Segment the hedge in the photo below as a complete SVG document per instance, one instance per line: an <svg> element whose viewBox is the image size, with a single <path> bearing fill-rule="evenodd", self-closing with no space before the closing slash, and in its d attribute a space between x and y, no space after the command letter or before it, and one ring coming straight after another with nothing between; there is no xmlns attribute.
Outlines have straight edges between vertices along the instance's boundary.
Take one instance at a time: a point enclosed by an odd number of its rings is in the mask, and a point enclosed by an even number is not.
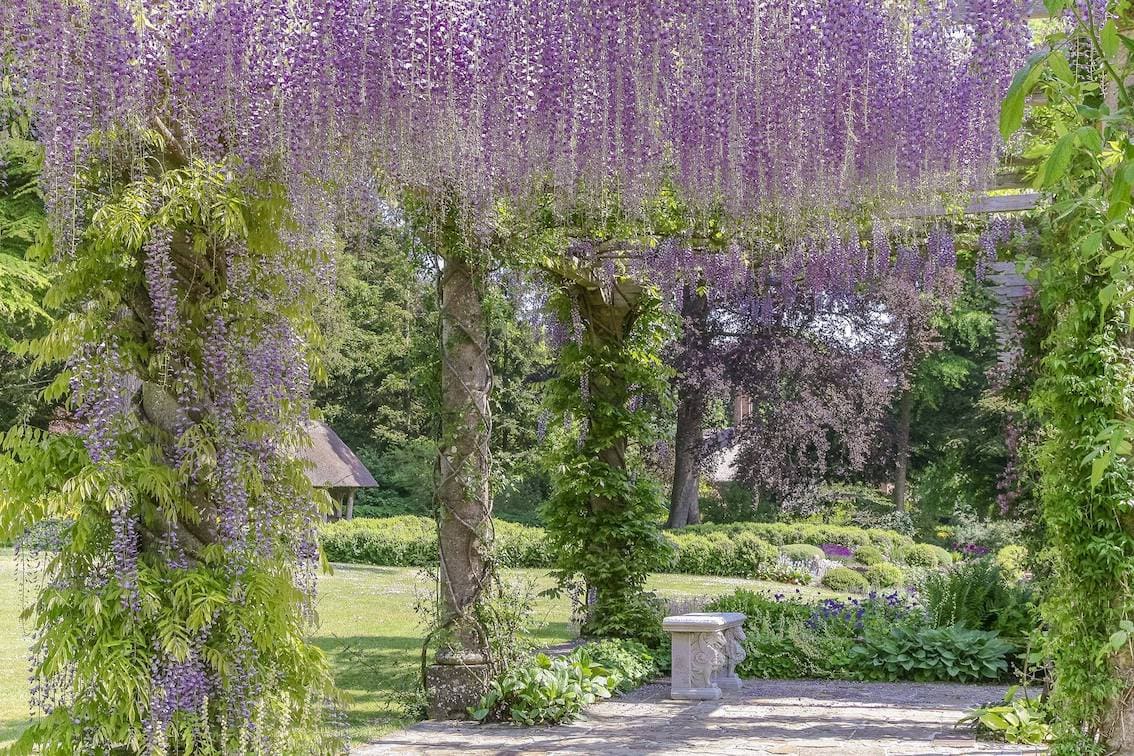
<svg viewBox="0 0 1134 756"><path fill-rule="evenodd" d="M853 548L870 545L876 546L886 554L892 554L894 550L913 545L913 539L896 531L880 529L867 529L851 526L841 526L806 523L730 523L726 524L707 524L685 528L683 532L693 532L704 534L719 532L730 534L742 532L754 535L776 546L792 544L808 544L816 546L833 543Z"/></svg>
<svg viewBox="0 0 1134 756"><path fill-rule="evenodd" d="M348 521L335 521L321 526L321 540L327 559L333 562L358 563L382 566L413 567L427 567L436 565L438 552L436 526L433 520L423 517L405 515L385 518L360 518ZM543 568L551 566L551 557L544 545L543 529L495 520L495 552L500 563L508 567Z"/></svg>
<svg viewBox="0 0 1134 756"><path fill-rule="evenodd" d="M914 545L912 539L892 531L809 524L733 523L735 524L691 526L677 531L666 531L665 536L675 548L670 570L679 573L758 578L770 576L778 561L780 547L816 546L835 543L853 548L874 547L885 553L907 550ZM328 561L403 567L428 567L437 564L436 526L430 518L405 515L385 518L365 518L327 523L321 526L322 544ZM550 568L554 557L545 546L544 531L540 528L496 520L494 553L502 566L514 568Z"/></svg>
<svg viewBox="0 0 1134 756"><path fill-rule="evenodd" d="M824 559L826 555L820 547L809 544L785 544L780 550L784 557L796 562L812 562Z"/></svg>
<svg viewBox="0 0 1134 756"><path fill-rule="evenodd" d="M720 532L700 533L691 527L678 532L667 532L666 537L675 547L676 555L670 570L677 573L737 577L761 578L769 575L779 556L778 549L763 539L748 533L727 534Z"/></svg>

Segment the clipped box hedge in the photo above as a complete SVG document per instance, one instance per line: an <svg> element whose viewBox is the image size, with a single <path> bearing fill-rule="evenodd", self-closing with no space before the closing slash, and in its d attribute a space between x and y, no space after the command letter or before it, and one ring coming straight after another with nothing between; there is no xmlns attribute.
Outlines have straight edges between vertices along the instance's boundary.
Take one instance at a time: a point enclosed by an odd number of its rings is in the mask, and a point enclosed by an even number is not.
<svg viewBox="0 0 1134 756"><path fill-rule="evenodd" d="M904 551L914 545L912 539L892 531L809 524L734 523L725 525L707 524L664 533L674 548L669 572L730 577L765 578L770 576L777 563L781 546L805 544L812 546L834 543L853 548L872 546L887 554ZM406 515L384 518L365 518L327 523L321 526L322 544L329 561L400 567L430 567L437 563L436 525L431 518ZM553 553L546 547L544 529L496 520L494 551L501 566L513 568L548 568L553 566Z"/></svg>
<svg viewBox="0 0 1134 756"><path fill-rule="evenodd" d="M405 515L385 518L358 518L348 521L336 521L322 525L320 529L323 548L328 561L402 567L426 567L436 565L438 556L436 525L433 520L424 517ZM544 531L539 528L494 520L495 538L494 550L500 563L508 567L538 568L551 566L552 559L544 545Z"/></svg>
<svg viewBox="0 0 1134 756"><path fill-rule="evenodd" d="M896 531L880 529L867 529L850 526L841 526L807 523L732 523L719 525L713 524L693 526L685 530L704 534L719 532L731 534L743 532L756 536L776 546L792 544L807 544L818 546L825 544L839 544L852 549L863 546L875 546L888 556L898 549L913 545L913 539Z"/></svg>

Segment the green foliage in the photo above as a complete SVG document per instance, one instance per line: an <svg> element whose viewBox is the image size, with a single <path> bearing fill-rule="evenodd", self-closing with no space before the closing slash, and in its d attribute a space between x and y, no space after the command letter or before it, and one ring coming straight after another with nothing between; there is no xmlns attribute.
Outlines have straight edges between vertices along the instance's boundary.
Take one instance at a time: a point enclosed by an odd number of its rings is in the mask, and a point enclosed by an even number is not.
<svg viewBox="0 0 1134 756"><path fill-rule="evenodd" d="M750 487L737 482L724 482L711 487L703 485L699 505L703 522L719 524L750 521L764 519L762 515L767 514Z"/></svg>
<svg viewBox="0 0 1134 756"><path fill-rule="evenodd" d="M51 310L43 306L42 299L50 280L40 249L45 250L46 220L38 185L42 156L39 146L27 138L28 118L10 103L11 82L3 73L0 62L0 430L21 421L33 422L39 427L46 427L46 410L37 400L37 392L51 382L58 370L53 366L31 367L32 358L12 351L18 342L42 336L50 320Z"/></svg>
<svg viewBox="0 0 1134 756"><path fill-rule="evenodd" d="M1011 544L1003 547L995 554L995 561L1003 576L1008 580L1017 581L1022 578L1027 568L1028 558L1028 549L1022 545Z"/></svg>
<svg viewBox="0 0 1134 756"><path fill-rule="evenodd" d="M324 299L316 314L325 338L323 354L329 381L315 389L314 396L328 422L374 474L379 486L359 491L354 510L363 516L429 515L433 509L432 492L438 428L440 369L435 260L407 230L379 227L350 241L338 269L337 296ZM534 377L548 368L550 356L529 325L519 320L516 301L523 294L510 284L493 284L485 294L484 308L488 329L489 355L495 380L492 398L493 491L497 516L537 523L536 506L546 498L546 476L539 468L540 445L536 436L542 391Z"/></svg>
<svg viewBox="0 0 1134 756"><path fill-rule="evenodd" d="M853 526L831 525L804 522L788 523L748 523L710 524L686 527L682 532L706 535L714 533L723 533L730 536L746 533L756 536L776 546L791 544L808 544L816 546L832 543L854 548L870 545L875 546L888 553L897 548L912 545L913 541L910 537L892 530L880 529L867 529Z"/></svg>
<svg viewBox="0 0 1134 756"><path fill-rule="evenodd" d="M1014 744L1041 745L1051 738L1050 714L1040 700L1021 695L1018 686L1011 686L1001 701L975 708L959 721L958 725L972 724L977 727L978 735Z"/></svg>
<svg viewBox="0 0 1134 756"><path fill-rule="evenodd" d="M813 607L792 601L774 600L752 591L738 589L734 594L720 597L706 606L706 611L739 612L746 614L744 648L747 655L738 668L739 676L760 679L836 678L845 676L845 664L852 642L851 636L843 633L827 633L808 624L814 613Z"/></svg>
<svg viewBox="0 0 1134 756"><path fill-rule="evenodd" d="M863 574L866 580L872 587L889 588L902 586L905 581L905 575L901 568L896 565L883 562L872 564Z"/></svg>
<svg viewBox="0 0 1134 756"><path fill-rule="evenodd" d="M323 653L308 642L314 611L296 584L296 538L306 531L316 502L326 500L312 488L299 463L282 455L268 455L260 467L247 465L231 471L253 510L271 501L280 511L272 516L264 549L236 556L217 541L182 541L187 566L176 566L162 547L162 528L216 517L217 429L212 418L203 419L181 438L182 466L168 460L169 434L131 406L129 432L120 433L114 456L94 465L79 438L18 424L0 438L0 537L11 537L50 517L68 523L27 619L34 636L33 673L40 682L64 681L69 699L29 727L16 748L27 750L85 743L92 752L141 752L148 743L164 743L170 752L229 753L249 747L249 733L256 731L254 751L303 753L336 752L342 745L327 715L334 685ZM147 154L148 171L121 171L138 177L125 184L93 167L91 179L107 189L90 208L73 253L54 260L52 285L44 301L67 315L54 321L48 334L25 345L34 369L66 362L87 344L113 343L128 375L152 385L169 385L174 362L187 375L200 378L202 331L213 318L223 318L231 333L250 339L267 319L282 317L299 333L313 337L307 292L294 290L283 309L266 314L260 297L225 296L226 283L211 264L234 246L249 257L255 293L280 292L290 285L283 271L317 263L316 255L285 245L279 234L288 220L280 188L269 184L243 185L224 166L195 162L176 168L157 169L159 155ZM183 345L162 347L155 342L151 318L143 317L142 245L156 228L182 233L199 295L179 303ZM177 711L167 733L147 734L154 669L187 661L195 651L220 689L197 711ZM146 530L132 575L104 563L113 552L112 512L116 511ZM233 430L240 444L258 444L270 433L234 410ZM70 401L67 370L43 392L44 402ZM281 405L281 427L299 428L301 408ZM233 717L231 701L247 700L249 711ZM297 442L287 431L273 428L284 446ZM295 359L315 359L301 350Z"/></svg>
<svg viewBox="0 0 1134 756"><path fill-rule="evenodd" d="M356 518L352 520L330 522L321 526L320 533L324 553L329 561L403 567L427 567L436 565L438 560L437 524L429 518L405 515L386 518ZM512 568L552 566L542 529L494 520L494 557L501 565Z"/></svg>
<svg viewBox="0 0 1134 756"><path fill-rule="evenodd" d="M666 537L675 547L676 557L669 567L671 571L688 574L714 575L755 578L768 576L775 565L779 552L774 546L754 535L742 532L731 536L716 531L705 535L684 530L667 532Z"/></svg>
<svg viewBox="0 0 1134 756"><path fill-rule="evenodd" d="M861 574L849 568L843 567L836 567L826 571L821 580L822 585L836 591L852 593L859 592L865 592L869 587L868 580Z"/></svg>
<svg viewBox="0 0 1134 756"><path fill-rule="evenodd" d="M554 658L540 653L529 663L518 663L511 666L499 677L491 681L489 690L476 709L469 712L476 720L501 719L528 726L539 724L556 724L574 719L581 713L584 707L600 699L608 698L621 681L619 676L591 660L584 654L574 653L568 656Z"/></svg>
<svg viewBox="0 0 1134 756"><path fill-rule="evenodd" d="M659 674L661 661L658 654L639 642L629 640L608 639L584 644L575 653L612 673L612 681L615 675L618 680L616 684L612 682L612 690L622 692L633 690L650 681Z"/></svg>
<svg viewBox="0 0 1134 756"><path fill-rule="evenodd" d="M633 319L610 332L593 324L577 342L566 344L561 351L558 374L548 385L547 403L561 425L576 430L562 433L550 458L553 493L542 509L549 550L555 556L557 577L564 588L582 582L595 600L587 606L582 631L591 636L638 638L648 642L661 638L659 602L644 590L647 574L664 568L671 558L670 547L657 526L667 513L659 487L646 473L642 456L656 438L651 412L636 406L637 401L669 406L669 371L661 360L662 349L670 336L670 323L655 293L645 292ZM579 318L579 292L567 286L553 294L552 302L562 322L572 322L572 311Z"/></svg>
<svg viewBox="0 0 1134 756"><path fill-rule="evenodd" d="M885 562L886 558L881 549L871 545L861 546L854 550L854 559L859 563L870 566Z"/></svg>
<svg viewBox="0 0 1134 756"><path fill-rule="evenodd" d="M824 483L813 491L797 496L798 506L812 513L801 522L828 525L845 526L869 529L889 529L907 533L908 512L896 509L891 496L885 495L874 486L865 484L835 483Z"/></svg>
<svg viewBox="0 0 1134 756"><path fill-rule="evenodd" d="M940 312L932 319L941 347L921 360L912 379L914 402L911 429L911 464L917 516L923 530L951 514L958 505L971 506L988 516L997 509L998 481L1011 456L1004 439L1005 424L1019 413L1018 402L1005 401L1002 390L988 381L998 364L1000 348L994 302L987 288L969 272L964 275L962 288L948 310ZM965 239L964 226L958 234ZM960 245L978 247L975 243Z"/></svg>
<svg viewBox="0 0 1134 756"><path fill-rule="evenodd" d="M824 552L820 547L809 544L786 544L780 548L780 552L784 557L793 561L802 562L813 562L824 558ZM862 547L865 548L873 548L871 547Z"/></svg>
<svg viewBox="0 0 1134 756"><path fill-rule="evenodd" d="M995 551L1006 545L1021 542L1025 538L1026 523L1016 520L978 518L969 507L958 507L954 512L954 523L950 535L951 541L959 546L971 545L980 547L989 551Z"/></svg>
<svg viewBox="0 0 1134 756"><path fill-rule="evenodd" d="M850 651L850 667L864 679L969 682L1000 680L1009 670L1007 657L1016 647L1001 638L997 633L968 629L961 626L912 628L898 625L883 634L868 633Z"/></svg>
<svg viewBox="0 0 1134 756"><path fill-rule="evenodd" d="M1128 587L1134 569L1134 532L1128 506L1134 495L1134 468L1130 459L1134 428L1129 410L1129 387L1134 381L1130 315L1134 292L1134 217L1131 188L1134 183L1134 105L1128 83L1134 67L1129 56L1131 2L1110 2L1111 19L1101 26L1085 18L1071 31L1054 28L1026 71L1020 71L1005 101L1001 121L1002 133L1012 134L1023 123L1025 101L1035 89L1044 94L1043 122L1032 123L1034 141L1028 157L1041 161L1034 184L1052 196L1051 208L1040 216L1044 257L1035 268L1040 303L1053 325L1046 342L1033 404L1046 424L1038 456L1041 501L1046 532L1056 557L1053 581L1042 612L1050 628L1048 650L1055 663L1051 708L1061 713L1060 734L1078 741L1119 734L1128 745L1130 736L1108 731L1118 707L1127 707L1131 691L1128 655L1100 652L1120 622L1134 620L1134 597ZM1049 0L1046 4L1054 14L1066 10L1079 14L1096 6ZM1067 51L1077 52L1073 67Z"/></svg>
<svg viewBox="0 0 1134 756"><path fill-rule="evenodd" d="M819 543L826 543L828 537L839 536L851 541L889 543L894 534L887 531L870 531L819 526L768 526L751 524L726 526L691 526L678 531L666 531L664 536L672 547L671 558L652 571L776 580L783 582L810 582L811 576L786 570L779 563L780 550L757 534L770 532L781 537L785 534L804 534ZM357 517L353 520L325 523L319 528L322 546L328 561L406 567L431 567L437 564L436 524L429 518L405 515L383 518ZM555 566L554 554L545 529L498 520L494 521L494 557L501 566L510 568ZM812 544L788 544L781 548L805 555L804 562L822 557L822 550ZM877 547L860 545L859 550Z"/></svg>
<svg viewBox="0 0 1134 756"><path fill-rule="evenodd" d="M990 558L963 562L944 572L929 573L920 585L921 601L932 626L945 627L958 624L969 628L998 631L1007 638L1023 639L1037 629L1039 624L1030 590L1025 586L1006 582L996 562Z"/></svg>
<svg viewBox="0 0 1134 756"><path fill-rule="evenodd" d="M903 564L913 567L919 567L934 569L944 564L952 562L952 557L941 548L931 544L915 544L903 548L895 554L895 560Z"/></svg>

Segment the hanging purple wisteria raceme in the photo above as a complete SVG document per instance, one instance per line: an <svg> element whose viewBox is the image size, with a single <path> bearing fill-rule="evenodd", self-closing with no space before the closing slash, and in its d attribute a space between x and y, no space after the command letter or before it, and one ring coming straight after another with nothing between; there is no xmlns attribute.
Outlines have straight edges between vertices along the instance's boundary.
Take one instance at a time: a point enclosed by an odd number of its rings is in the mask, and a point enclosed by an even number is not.
<svg viewBox="0 0 1134 756"><path fill-rule="evenodd" d="M942 191L965 192L981 186L992 171L999 146L994 117L1009 79L1028 50L1022 0L938 0L899 4L878 0L702 0L508 0L421 2L414 0L102 0L12 0L0 8L0 30L33 101L39 132L48 149L48 188L58 218L66 213L74 173L103 148L90 137L113 128L162 132L203 158L234 160L237 167L289 176L295 213L315 226L330 208L327 181L336 200L371 198L375 172L393 187L453 188L473 206L550 187L573 199L613 188L632 211L668 179L696 204L720 202L732 213L787 213L913 201Z"/></svg>

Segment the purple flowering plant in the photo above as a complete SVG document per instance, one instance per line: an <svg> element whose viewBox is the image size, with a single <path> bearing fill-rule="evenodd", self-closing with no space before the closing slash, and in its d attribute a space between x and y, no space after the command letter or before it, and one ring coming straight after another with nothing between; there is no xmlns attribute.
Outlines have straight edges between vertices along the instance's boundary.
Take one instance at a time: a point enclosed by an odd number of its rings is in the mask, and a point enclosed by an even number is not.
<svg viewBox="0 0 1134 756"><path fill-rule="evenodd" d="M841 560L853 558L853 553L851 549L845 545L834 543L827 543L820 546L827 558Z"/></svg>

